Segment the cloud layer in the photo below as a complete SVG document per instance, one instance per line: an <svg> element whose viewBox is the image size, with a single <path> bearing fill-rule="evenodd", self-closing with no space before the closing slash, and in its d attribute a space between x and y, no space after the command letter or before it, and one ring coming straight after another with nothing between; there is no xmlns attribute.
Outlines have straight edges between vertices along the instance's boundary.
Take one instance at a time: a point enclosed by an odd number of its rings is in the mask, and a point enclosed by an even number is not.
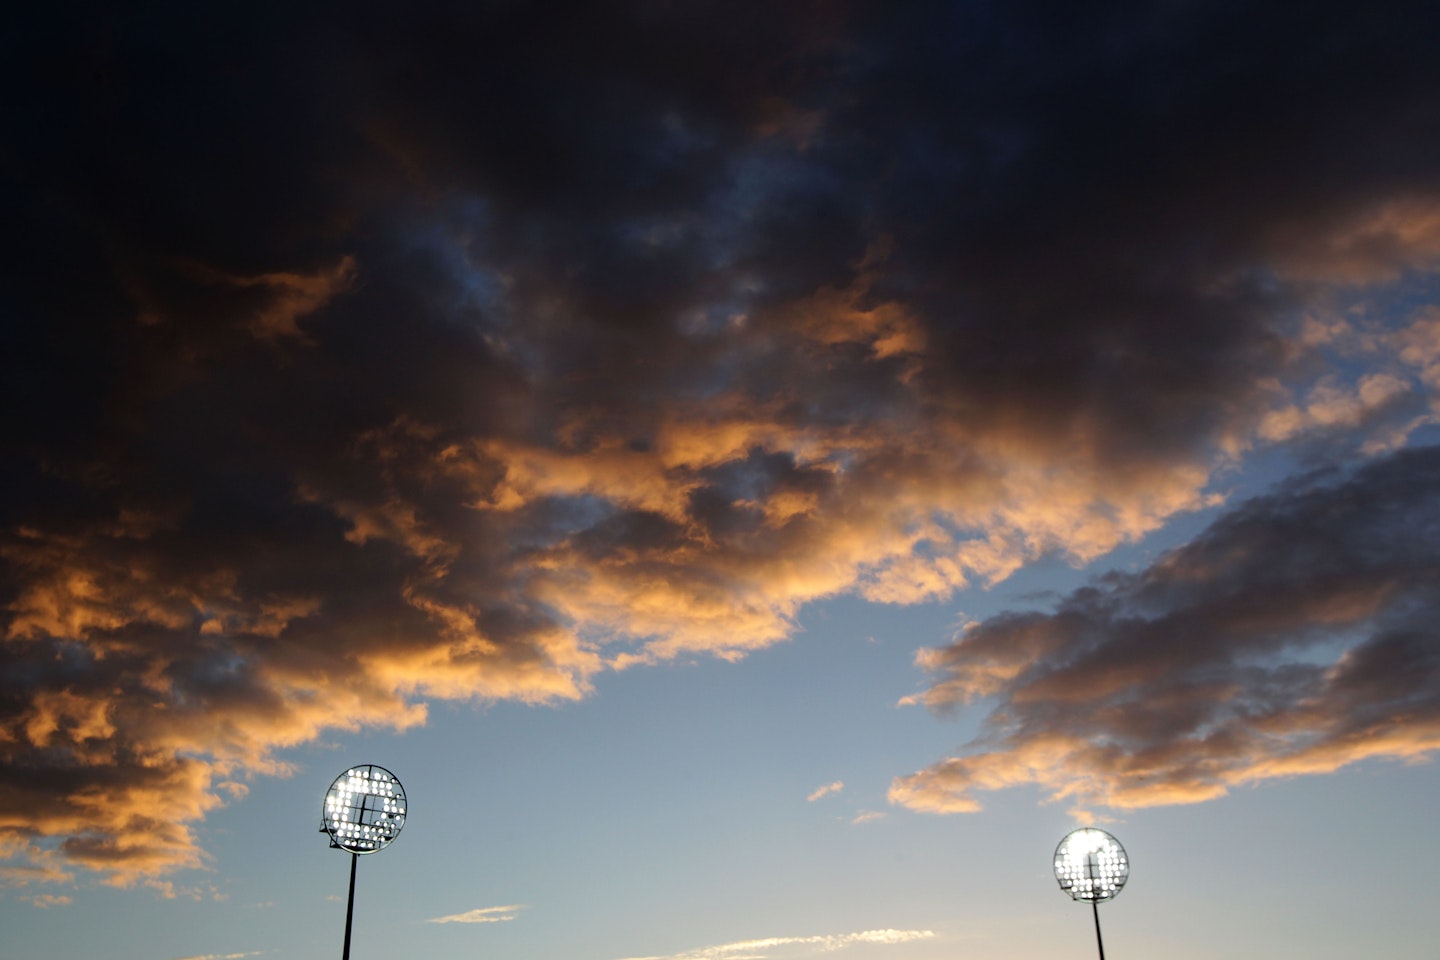
<svg viewBox="0 0 1440 960"><path fill-rule="evenodd" d="M1236 6L974 6L794 5L418 5L402 13L256 4L239 20L193 6L132 15L97 8L74 20L28 13L4 69L29 96L12 106L0 173L7 231L0 514L0 845L7 882L66 881L84 869L123 886L207 863L192 827L258 773L285 773L283 751L334 728L415 726L435 699L567 700L588 695L600 673L697 653L733 658L788 637L804 604L842 593L905 604L995 582L1042 555L1086 563L1221 498L1212 480L1257 450L1284 443L1320 461L1386 454L1432 419L1440 346L1427 285L1437 264L1440 70L1423 28L1434 12L1336 8L1283 16ZM1071 642L988 626L995 666L966 640L932 663L947 678L931 697L1001 696L1029 675L1028 643L1068 657ZM1214 789L1235 771L1182 775L1203 732L1178 722L1163 797ZM997 737L1039 769L1105 743ZM1119 584L1098 593L1097 628L1130 602ZM1329 695L1358 724L1370 699ZM951 776L941 806L972 791ZM1305 735L1341 751L1341 731ZM1215 654L1216 670L1252 666Z"/></svg>
<svg viewBox="0 0 1440 960"><path fill-rule="evenodd" d="M1112 574L1066 597L1049 613L1008 613L968 626L951 645L924 653L922 663L939 678L922 699L937 709L979 701L990 706L984 731L965 753L893 783L891 801L938 813L978 811L982 794L1020 785L1038 785L1050 799L1119 809L1210 800L1237 786L1282 777L1326 773L1365 759L1420 760L1440 749L1440 648L1433 638L1440 598L1440 446L1393 454L1348 474L1308 476L1236 508L1201 535L1139 574Z"/></svg>

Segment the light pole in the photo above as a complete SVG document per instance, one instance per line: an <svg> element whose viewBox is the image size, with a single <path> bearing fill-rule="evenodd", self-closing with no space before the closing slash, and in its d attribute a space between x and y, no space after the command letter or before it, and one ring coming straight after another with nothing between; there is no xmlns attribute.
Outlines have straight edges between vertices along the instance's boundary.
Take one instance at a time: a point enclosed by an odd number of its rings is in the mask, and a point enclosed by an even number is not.
<svg viewBox="0 0 1440 960"><path fill-rule="evenodd" d="M407 803L403 787L391 771L372 764L353 766L338 776L327 791L322 810L321 832L329 834L331 847L346 850L352 854L342 960L349 960L357 862L359 855L374 853L386 847L397 837L405 822Z"/></svg>
<svg viewBox="0 0 1440 960"><path fill-rule="evenodd" d="M1057 847L1054 856L1054 873L1061 889L1074 900L1091 902L1100 960L1105 960L1098 911L1098 903L1114 898L1126 884L1129 872L1128 855L1118 840L1105 831L1092 827L1076 829L1065 836Z"/></svg>

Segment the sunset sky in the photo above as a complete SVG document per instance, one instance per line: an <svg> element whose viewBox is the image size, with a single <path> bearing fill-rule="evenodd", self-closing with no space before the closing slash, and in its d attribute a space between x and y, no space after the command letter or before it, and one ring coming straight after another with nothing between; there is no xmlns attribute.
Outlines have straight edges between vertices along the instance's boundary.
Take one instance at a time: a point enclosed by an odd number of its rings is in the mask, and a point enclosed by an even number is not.
<svg viewBox="0 0 1440 960"><path fill-rule="evenodd" d="M1129 849L1130 885L1100 911L1110 960L1435 960L1440 746L1440 13L1434 4L829 2L419 2L400 4L84 4L18 15L1 31L0 200L5 266L0 291L0 952L6 960L232 960L339 956L350 858L318 832L325 788L353 763L396 772L411 806L397 842L359 862L353 960L1034 960L1095 955L1091 913L1058 891L1049 858L1070 828L1102 825Z"/></svg>

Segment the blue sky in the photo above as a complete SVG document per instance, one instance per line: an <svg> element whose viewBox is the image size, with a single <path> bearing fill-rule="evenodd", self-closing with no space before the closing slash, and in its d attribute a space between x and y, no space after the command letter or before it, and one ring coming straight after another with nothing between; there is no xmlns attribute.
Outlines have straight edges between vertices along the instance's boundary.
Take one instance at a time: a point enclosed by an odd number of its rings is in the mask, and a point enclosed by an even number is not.
<svg viewBox="0 0 1440 960"><path fill-rule="evenodd" d="M843 3L253 6L239 14L166 5L23 16L7 44L8 143L0 158L6 216L0 534L0 919L13 960L234 960L338 951L348 863L317 831L325 787L351 764L378 763L400 775L411 804L403 836L359 865L354 955L599 960L1032 959L1094 948L1090 918L1055 887L1050 851L1077 824L1102 824L1130 850L1131 884L1101 909L1110 956L1429 957L1440 932L1428 903L1440 732L1440 399L1440 140L1434 10L1234 4Z"/></svg>
<svg viewBox="0 0 1440 960"><path fill-rule="evenodd" d="M887 780L960 741L959 727L881 700L845 711L829 705L855 685L854 674L815 677L808 645L826 641L807 635L737 665L711 662L675 669L682 676L626 676L584 704L559 709L498 706L483 713L457 708L407 736L345 737L299 756L305 771L289 779L256 779L249 797L208 818L202 836L215 858L198 900L95 887L70 893L75 903L42 911L7 896L7 927L16 956L81 956L99 951L122 957L326 955L340 946L348 859L314 831L327 780L348 762L384 759L405 779L413 814L395 845L359 863L354 955L406 952L439 957L666 956L758 938L833 936L879 929L930 931L934 936L892 946L856 945L834 955L914 957L979 956L1038 957L1093 949L1089 910L1061 895L1049 871L1049 853L1074 820L1027 789L995 799L981 815L940 817L893 809L884 802ZM1108 953L1199 957L1221 945L1238 957L1335 956L1384 942L1388 956L1424 957L1437 931L1426 903L1435 829L1428 813L1437 783L1434 767L1371 763L1341 773L1245 790L1210 804L1139 811L1104 824L1128 846L1135 872L1121 896L1101 908ZM853 668L885 670L881 644L835 639ZM431 919L517 903L507 922L432 924ZM805 797L836 778L845 789L808 803ZM799 945L766 956L824 956ZM853 824L866 810L884 818Z"/></svg>

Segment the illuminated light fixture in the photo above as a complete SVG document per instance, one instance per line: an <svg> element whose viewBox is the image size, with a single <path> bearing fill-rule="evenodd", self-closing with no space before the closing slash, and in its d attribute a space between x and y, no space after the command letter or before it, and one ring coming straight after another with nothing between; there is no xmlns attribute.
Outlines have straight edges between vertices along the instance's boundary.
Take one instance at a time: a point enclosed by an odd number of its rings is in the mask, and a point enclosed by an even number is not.
<svg viewBox="0 0 1440 960"><path fill-rule="evenodd" d="M1074 900L1091 902L1100 960L1105 960L1098 913L1098 903L1114 898L1123 888L1129 876L1129 862L1127 853L1117 839L1107 832L1093 827L1085 827L1073 831L1065 836L1057 847L1053 859L1055 876L1061 889Z"/></svg>
<svg viewBox="0 0 1440 960"><path fill-rule="evenodd" d="M349 851L352 855L342 960L349 960L353 914L356 870L359 855L379 852L395 840L405 823L407 804L403 787L393 773L378 765L366 764L351 767L336 778L327 792L323 803L321 832L330 834L330 847Z"/></svg>

